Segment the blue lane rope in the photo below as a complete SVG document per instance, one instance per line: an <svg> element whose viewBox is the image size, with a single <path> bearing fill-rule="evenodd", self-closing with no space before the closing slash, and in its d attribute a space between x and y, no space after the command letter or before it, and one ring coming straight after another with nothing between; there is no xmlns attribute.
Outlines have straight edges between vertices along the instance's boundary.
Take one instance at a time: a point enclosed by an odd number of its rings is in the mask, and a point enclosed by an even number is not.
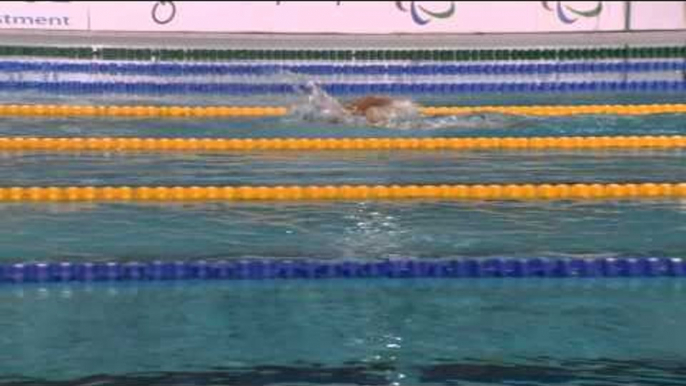
<svg viewBox="0 0 686 386"><path fill-rule="evenodd" d="M380 93L387 94L427 94L496 93L552 93L623 92L682 92L686 90L686 81L588 81L584 82L489 83L324 83L320 85L328 92L335 95ZM11 92L32 91L44 93L83 94L108 94L112 93L125 94L213 94L236 95L265 94L293 94L300 86L288 83L166 83L144 82L84 82L74 81L54 82L32 81L0 81L0 92Z"/></svg>
<svg viewBox="0 0 686 386"><path fill-rule="evenodd" d="M489 278L575 278L686 277L686 260L679 258L646 258L552 259L532 258L526 259L490 258L485 259L435 260L391 260L366 262L358 261L312 261L253 260L206 262L202 261L188 262L66 263L37 263L0 265L0 283L96 282L107 281L215 280L319 279L340 278Z"/></svg>
<svg viewBox="0 0 686 386"><path fill-rule="evenodd" d="M51 72L126 75L190 76L197 75L271 75L285 73L291 73L309 75L480 75L497 75L516 74L529 75L561 73L609 73L686 71L686 61L617 62L576 62L542 63L470 64L393 64L379 65L303 64L297 65L275 64L205 64L159 63L148 64L134 63L43 62L31 61L0 61L0 72Z"/></svg>

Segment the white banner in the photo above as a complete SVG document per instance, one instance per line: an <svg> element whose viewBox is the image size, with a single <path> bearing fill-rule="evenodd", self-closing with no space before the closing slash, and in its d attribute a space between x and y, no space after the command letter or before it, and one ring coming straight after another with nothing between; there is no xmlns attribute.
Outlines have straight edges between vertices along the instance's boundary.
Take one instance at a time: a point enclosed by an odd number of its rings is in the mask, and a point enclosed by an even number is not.
<svg viewBox="0 0 686 386"><path fill-rule="evenodd" d="M477 33L621 31L628 25L634 30L661 29L682 29L686 27L686 8L683 2L631 2L630 20L627 20L627 1L559 1L513 2L499 1L477 2L443 1L315 1L273 1L255 2L225 1L221 2L163 1L76 2L64 1L27 2L3 1L0 5L0 29L37 29L88 30L92 31L217 32L242 33L251 32L284 33Z"/></svg>
<svg viewBox="0 0 686 386"><path fill-rule="evenodd" d="M314 33L466 33L618 30L623 27L623 2L515 2L499 1L477 2L439 1L319 1L315 2L297 1L235 2L179 2L91 2L91 24L93 30L239 32Z"/></svg>
<svg viewBox="0 0 686 386"><path fill-rule="evenodd" d="M399 33L446 32L461 33L494 32L579 31L614 30L622 28L623 7L622 2L577 2L441 1L275 1L253 2L245 1L227 2L196 1L152 2L91 2L91 21L93 30L241 32L310 33ZM116 14L125 17L111 17Z"/></svg>
<svg viewBox="0 0 686 386"><path fill-rule="evenodd" d="M652 2L648 1L642 1L638 2L632 2L631 13L631 29L640 30L673 30L686 28L686 2L678 1L669 1L665 2L657 1Z"/></svg>

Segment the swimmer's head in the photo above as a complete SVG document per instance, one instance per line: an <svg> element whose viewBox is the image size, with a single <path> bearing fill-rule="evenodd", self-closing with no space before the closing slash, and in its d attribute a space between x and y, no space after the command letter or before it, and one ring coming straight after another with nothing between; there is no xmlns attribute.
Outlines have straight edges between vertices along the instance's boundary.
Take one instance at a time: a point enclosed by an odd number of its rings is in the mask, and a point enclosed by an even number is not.
<svg viewBox="0 0 686 386"><path fill-rule="evenodd" d="M368 123L374 125L385 125L395 121L416 118L418 115L418 109L415 103L409 100L403 99L396 99L384 96L369 96L360 98L348 103L345 107L351 114L365 117Z"/></svg>
<svg viewBox="0 0 686 386"><path fill-rule="evenodd" d="M302 106L296 110L299 115L305 119L312 120L321 120L333 123L352 122L359 117L365 119L367 123L376 126L389 126L397 122L417 118L419 110L415 103L406 99L396 99L388 96L370 95L355 99L347 103L342 104L311 81L299 87L308 95L308 102L303 108Z"/></svg>
<svg viewBox="0 0 686 386"><path fill-rule="evenodd" d="M367 111L372 108L383 107L387 106L393 103L393 99L389 97L383 96L373 96L367 96L360 98L354 100L345 105L346 110L355 115L366 115Z"/></svg>

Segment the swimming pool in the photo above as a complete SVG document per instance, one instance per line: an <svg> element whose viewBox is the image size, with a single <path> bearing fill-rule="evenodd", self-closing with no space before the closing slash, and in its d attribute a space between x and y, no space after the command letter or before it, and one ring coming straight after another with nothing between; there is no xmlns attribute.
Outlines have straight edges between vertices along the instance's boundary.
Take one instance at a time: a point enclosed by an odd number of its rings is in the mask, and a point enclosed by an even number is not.
<svg viewBox="0 0 686 386"><path fill-rule="evenodd" d="M65 286L5 288L2 293L3 333L3 384L91 384L119 385L138 384L163 385L176 384L421 384L645 384L672 385L684 383L682 323L684 287L672 279L606 279L583 281L578 279L446 280L397 280L281 281L205 282L170 284Z"/></svg>
<svg viewBox="0 0 686 386"><path fill-rule="evenodd" d="M166 190L162 199L127 200L69 198L66 187L188 187L287 186L378 187L454 184L496 186L503 193L508 184L531 184L543 189L564 184L598 184L608 193L612 184L656 184L678 184L686 180L682 145L575 148L408 149L396 148L366 150L198 149L124 150L120 148L73 150L64 145L32 150L0 141L0 199L1 321L0 384L111 385L430 384L685 384L682 286L685 272L686 206L674 188L663 194L585 200L573 195L555 199L519 199L490 195L486 200L441 198L379 199L312 199L176 200ZM645 115L548 113L522 116L487 112L473 117L427 116L406 125L381 128L362 123L334 124L293 115L221 117L126 116L119 107L109 116L75 116L47 106L34 115L4 107L0 131L3 138L87 138L308 139L568 137L683 136L683 61L679 47L566 49L375 52L335 50L290 57L291 51L184 51L181 59L173 49L154 53L162 62L149 63L145 50L0 49L0 102L5 106L22 104L148 106L252 106L307 106L307 97L297 92L303 80L317 80L331 95L342 98L379 91L412 97L425 106L548 105L667 105L665 112ZM66 188L54 201L42 187Z"/></svg>

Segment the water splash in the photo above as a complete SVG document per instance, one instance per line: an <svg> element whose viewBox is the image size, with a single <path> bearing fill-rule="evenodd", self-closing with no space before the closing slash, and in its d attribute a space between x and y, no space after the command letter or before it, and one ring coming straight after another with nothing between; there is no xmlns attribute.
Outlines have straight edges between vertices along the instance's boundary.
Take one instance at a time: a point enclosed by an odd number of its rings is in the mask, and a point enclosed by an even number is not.
<svg viewBox="0 0 686 386"><path fill-rule="evenodd" d="M330 95L314 82L310 81L304 85L296 88L296 92L300 95L303 100L299 102L291 108L292 115L298 119L307 121L333 123L352 124L356 123L356 119L343 105L339 100Z"/></svg>
<svg viewBox="0 0 686 386"><path fill-rule="evenodd" d="M372 111L372 121L367 117L353 114L344 103L326 92L323 88L314 82L310 81L296 88L299 100L291 107L291 114L289 118L301 121L334 124L351 127L363 127L372 126L380 128L402 130L474 129L494 129L515 127L525 125L528 121L526 117L497 114L470 114L436 117L430 117L422 116L419 110L419 106L413 100L402 98L394 98L389 108Z"/></svg>

